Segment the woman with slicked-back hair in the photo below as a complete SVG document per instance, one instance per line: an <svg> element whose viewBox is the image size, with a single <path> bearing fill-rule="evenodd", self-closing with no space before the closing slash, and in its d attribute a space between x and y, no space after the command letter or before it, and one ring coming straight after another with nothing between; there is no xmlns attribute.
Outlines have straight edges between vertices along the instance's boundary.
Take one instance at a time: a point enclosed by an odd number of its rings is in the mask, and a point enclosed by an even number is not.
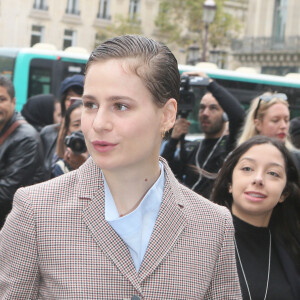
<svg viewBox="0 0 300 300"><path fill-rule="evenodd" d="M108 40L100 45L92 52L86 67L81 125L90 157L80 168L42 184L18 190L14 199L14 207L0 235L0 288L2 299L242 299L236 266L233 238L234 233L231 215L228 209L215 204L188 189L178 182L164 159L159 156L162 139L166 131L170 130L175 122L179 95L180 79L177 62L171 51L166 46L146 37L135 35L125 35Z"/></svg>

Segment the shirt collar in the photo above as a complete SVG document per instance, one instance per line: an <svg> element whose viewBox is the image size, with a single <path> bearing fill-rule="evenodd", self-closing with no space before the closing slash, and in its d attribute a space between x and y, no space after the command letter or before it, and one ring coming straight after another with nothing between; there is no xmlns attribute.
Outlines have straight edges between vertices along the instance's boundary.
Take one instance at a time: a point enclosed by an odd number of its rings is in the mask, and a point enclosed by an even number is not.
<svg viewBox="0 0 300 300"><path fill-rule="evenodd" d="M160 205L162 201L163 191L165 182L164 171L164 167L160 161L159 164L161 173L158 179L148 191L136 209L127 215L120 217L118 212L113 198L103 173L104 186L105 196L105 217L106 221L113 221L120 218L125 218L133 213L137 210L147 210L151 207L161 206Z"/></svg>

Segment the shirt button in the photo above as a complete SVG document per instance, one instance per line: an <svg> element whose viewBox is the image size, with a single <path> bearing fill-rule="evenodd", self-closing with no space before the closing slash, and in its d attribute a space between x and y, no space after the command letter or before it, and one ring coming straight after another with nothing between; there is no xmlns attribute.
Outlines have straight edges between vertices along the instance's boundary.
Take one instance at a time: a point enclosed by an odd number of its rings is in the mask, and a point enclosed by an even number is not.
<svg viewBox="0 0 300 300"><path fill-rule="evenodd" d="M140 300L142 299L138 296L135 295L131 297L131 300Z"/></svg>

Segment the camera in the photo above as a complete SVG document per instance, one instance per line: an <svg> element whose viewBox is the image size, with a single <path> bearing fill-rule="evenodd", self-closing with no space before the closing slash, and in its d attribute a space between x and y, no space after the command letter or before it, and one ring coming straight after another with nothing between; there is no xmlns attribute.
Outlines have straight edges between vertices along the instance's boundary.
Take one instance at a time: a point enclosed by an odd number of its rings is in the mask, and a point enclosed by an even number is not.
<svg viewBox="0 0 300 300"><path fill-rule="evenodd" d="M180 89L180 97L178 103L178 115L183 118L187 118L188 114L194 109L195 101L195 94L192 87L195 86L201 86L206 87L209 83L209 78L204 77L194 76L183 75L181 76Z"/></svg>
<svg viewBox="0 0 300 300"><path fill-rule="evenodd" d="M65 145L71 149L75 154L81 154L87 151L87 149L82 131L75 131L77 132L73 132L69 135L65 137Z"/></svg>

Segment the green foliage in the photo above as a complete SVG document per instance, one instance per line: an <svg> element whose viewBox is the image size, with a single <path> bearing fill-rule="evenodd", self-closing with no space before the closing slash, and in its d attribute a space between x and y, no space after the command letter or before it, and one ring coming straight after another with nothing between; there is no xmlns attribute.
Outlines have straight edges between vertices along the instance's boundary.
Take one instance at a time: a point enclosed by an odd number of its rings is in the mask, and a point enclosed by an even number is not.
<svg viewBox="0 0 300 300"><path fill-rule="evenodd" d="M107 39L117 36L127 34L142 34L142 31L140 22L135 15L134 18L125 17L121 15L116 15L114 19L114 20L113 24L108 26L104 29L98 32L97 36L98 36L99 40L97 41L98 43Z"/></svg>
<svg viewBox="0 0 300 300"><path fill-rule="evenodd" d="M160 0L160 9L155 22L158 31L166 43L174 42L179 45L183 46L187 49L190 45L196 41L201 48L204 36L204 27L205 25L202 20L202 13L204 0ZM218 47L227 46L232 38L237 34L241 26L238 20L229 14L224 12L223 8L224 0L215 0L217 7L216 15L213 23L209 27L209 31L208 42L214 47Z"/></svg>

